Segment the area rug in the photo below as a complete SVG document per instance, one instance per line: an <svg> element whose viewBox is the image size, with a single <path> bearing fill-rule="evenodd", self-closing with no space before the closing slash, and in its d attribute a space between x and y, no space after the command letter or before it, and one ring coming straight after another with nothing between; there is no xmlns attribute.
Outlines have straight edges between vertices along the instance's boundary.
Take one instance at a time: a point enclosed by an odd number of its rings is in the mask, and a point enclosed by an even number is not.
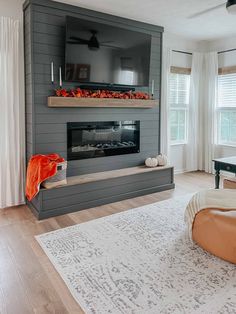
<svg viewBox="0 0 236 314"><path fill-rule="evenodd" d="M236 267L205 252L189 240L183 218L185 208L190 196L186 196L156 203L70 227L40 235L36 237L39 243L64 281L73 296L85 312L91 314L193 314L197 313L212 314L236 313Z"/></svg>

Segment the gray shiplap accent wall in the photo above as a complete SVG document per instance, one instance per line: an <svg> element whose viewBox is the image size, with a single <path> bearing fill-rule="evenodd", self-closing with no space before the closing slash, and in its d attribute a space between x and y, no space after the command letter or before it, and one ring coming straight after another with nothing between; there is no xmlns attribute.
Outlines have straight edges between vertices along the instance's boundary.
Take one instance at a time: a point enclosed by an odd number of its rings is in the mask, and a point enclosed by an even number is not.
<svg viewBox="0 0 236 314"><path fill-rule="evenodd" d="M26 84L27 140L27 156L38 153L43 154L57 152L66 158L66 122L87 121L134 120L141 120L141 137L140 142L141 146L140 153L134 154L82 160L68 162L68 175L76 175L135 166L143 163L146 157L158 154L160 145L159 132L159 106L153 109L97 108L47 108L47 97L53 94L53 89L59 85L52 86L50 79L50 63L54 61L55 73L55 81L58 82L58 67L64 65L64 47L65 19L67 15L84 18L93 21L100 21L109 25L119 26L128 29L148 33L152 35L150 82L147 92L151 91L151 81L155 79L155 98L159 98L160 94L161 74L161 64L162 28L160 27L125 19L60 3L44 0L38 2L34 0L29 0L24 4L25 27L25 48ZM65 83L64 87L69 88L74 87L72 83Z"/></svg>

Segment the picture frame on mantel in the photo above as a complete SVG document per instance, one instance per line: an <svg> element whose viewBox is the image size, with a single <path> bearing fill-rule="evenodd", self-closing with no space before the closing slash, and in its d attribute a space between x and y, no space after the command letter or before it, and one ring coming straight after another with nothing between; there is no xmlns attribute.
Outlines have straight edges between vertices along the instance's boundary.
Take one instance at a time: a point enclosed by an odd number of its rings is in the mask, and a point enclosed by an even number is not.
<svg viewBox="0 0 236 314"><path fill-rule="evenodd" d="M90 80L90 65L88 64L74 64L70 63L72 64L67 64L66 73L66 80L69 81L75 81L86 82Z"/></svg>

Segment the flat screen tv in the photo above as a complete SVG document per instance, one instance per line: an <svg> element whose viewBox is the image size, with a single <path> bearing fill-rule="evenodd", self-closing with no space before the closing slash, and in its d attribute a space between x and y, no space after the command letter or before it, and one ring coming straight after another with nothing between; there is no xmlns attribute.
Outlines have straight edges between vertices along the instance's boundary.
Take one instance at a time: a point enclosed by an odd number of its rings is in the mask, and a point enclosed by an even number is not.
<svg viewBox="0 0 236 314"><path fill-rule="evenodd" d="M151 47L151 35L108 25L92 21L85 20L67 16L66 21L66 40L65 63L65 81L83 83L94 83L108 85L141 86L148 86L149 80L150 57Z"/></svg>

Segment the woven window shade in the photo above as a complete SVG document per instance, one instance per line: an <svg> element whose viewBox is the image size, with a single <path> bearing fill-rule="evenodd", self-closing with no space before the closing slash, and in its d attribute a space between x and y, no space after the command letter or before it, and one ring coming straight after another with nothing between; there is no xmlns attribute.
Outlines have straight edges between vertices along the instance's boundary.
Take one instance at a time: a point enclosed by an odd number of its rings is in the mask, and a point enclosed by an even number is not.
<svg viewBox="0 0 236 314"><path fill-rule="evenodd" d="M172 66L171 67L171 73L177 74L181 74L190 75L191 73L191 68L178 67Z"/></svg>
<svg viewBox="0 0 236 314"><path fill-rule="evenodd" d="M225 67L219 68L218 73L219 75L232 74L236 74L236 66L232 66L228 67Z"/></svg>

